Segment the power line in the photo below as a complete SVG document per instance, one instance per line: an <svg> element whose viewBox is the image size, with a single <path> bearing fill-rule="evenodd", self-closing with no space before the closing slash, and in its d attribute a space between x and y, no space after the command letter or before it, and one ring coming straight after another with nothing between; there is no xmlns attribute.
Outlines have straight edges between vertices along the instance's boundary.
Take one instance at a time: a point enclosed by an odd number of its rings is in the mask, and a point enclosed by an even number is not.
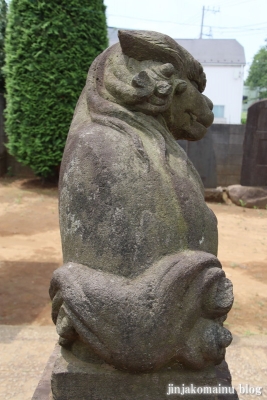
<svg viewBox="0 0 267 400"><path fill-rule="evenodd" d="M192 16L190 16L186 21L185 19L184 23L192 22L196 22L196 21L199 17L200 12L198 11L197 13Z"/></svg>
<svg viewBox="0 0 267 400"><path fill-rule="evenodd" d="M234 30L230 28L227 30L221 27L211 27L215 30L222 30L226 33L243 33L241 32L248 33L254 31L260 32L263 31L263 32L267 30L267 26L260 28L240 29L236 30Z"/></svg>
<svg viewBox="0 0 267 400"><path fill-rule="evenodd" d="M259 34L261 33L257 31L258 32L226 32L228 35L231 34L235 33L235 35L242 35L242 38L246 36L260 35ZM219 32L222 34L223 34L223 32ZM218 32L217 35L219 34Z"/></svg>
<svg viewBox="0 0 267 400"><path fill-rule="evenodd" d="M222 29L241 30L249 30L255 27L259 26L258 30L259 29L265 29L267 26L267 21L262 23L237 26L232 26L234 27L228 26L229 27L221 26L216 26L204 25L203 23L203 27L210 27L213 29ZM182 23L166 20L167 21L159 20L147 19L143 18L126 16L120 15L109 14L108 16L137 20L149 22L166 23L171 23L175 25L190 26L199 26L198 24L186 23ZM261 25L265 25L261 27L260 28Z"/></svg>
<svg viewBox="0 0 267 400"><path fill-rule="evenodd" d="M267 25L267 21L265 22L264 22L257 24L244 25L240 26L229 27L221 26L217 26L217 28L224 29L238 29L242 28L247 29L245 28L249 29L257 26L264 25L262 28L266 27ZM259 29L261 29L260 27Z"/></svg>
<svg viewBox="0 0 267 400"><path fill-rule="evenodd" d="M254 1L253 2L255 1L253 0L247 0L239 2L235 3L232 3L231 1L225 5L221 6L224 8L232 7L246 3Z"/></svg>
<svg viewBox="0 0 267 400"><path fill-rule="evenodd" d="M157 20L148 19L136 17L123 16L121 15L108 14L108 18L109 16L116 17L130 19L138 20L143 21L149 22L166 23L171 23L176 25L193 26L199 26L195 24L182 23L178 23L173 21L165 20L167 21Z"/></svg>

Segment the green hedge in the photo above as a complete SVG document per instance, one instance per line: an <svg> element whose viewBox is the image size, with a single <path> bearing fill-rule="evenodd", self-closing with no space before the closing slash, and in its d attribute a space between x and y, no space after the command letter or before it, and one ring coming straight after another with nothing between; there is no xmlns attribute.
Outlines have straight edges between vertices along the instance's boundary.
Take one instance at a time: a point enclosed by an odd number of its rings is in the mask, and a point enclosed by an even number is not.
<svg viewBox="0 0 267 400"><path fill-rule="evenodd" d="M0 0L0 93L5 93L5 79L3 70L4 64L5 55L4 52L4 46L5 36L6 24L7 4L5 0Z"/></svg>
<svg viewBox="0 0 267 400"><path fill-rule="evenodd" d="M102 0L69 0L57 1L45 0L41 1L33 0L13 0L10 4L5 45L6 57L6 84L7 94L6 129L9 140L8 147L10 154L14 155L18 161L31 167L36 175L46 178L54 174L60 163L68 131L76 103L84 85L89 66L97 55L107 47L107 31L105 13L105 7Z"/></svg>

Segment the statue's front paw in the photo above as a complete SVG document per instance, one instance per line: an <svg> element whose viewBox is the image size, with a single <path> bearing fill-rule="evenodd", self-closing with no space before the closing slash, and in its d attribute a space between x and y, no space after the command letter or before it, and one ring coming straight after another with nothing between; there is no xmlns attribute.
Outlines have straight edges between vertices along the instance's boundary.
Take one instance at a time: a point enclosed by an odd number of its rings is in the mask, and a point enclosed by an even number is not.
<svg viewBox="0 0 267 400"><path fill-rule="evenodd" d="M186 342L182 356L184 363L191 368L200 369L210 365L218 364L223 361L225 354L225 350L230 344L232 340L232 335L227 329L223 327L223 323L227 316L227 314L231 308L234 300L232 283L224 276L222 276L208 287L202 301L202 316L195 324L189 335L189 338Z"/></svg>
<svg viewBox="0 0 267 400"><path fill-rule="evenodd" d="M65 308L64 302L60 291L57 291L56 295L53 297L52 304L52 317L54 324L55 322L57 332L59 336L59 344L62 346L68 346L72 344L77 338L77 334L70 319L67 315Z"/></svg>
<svg viewBox="0 0 267 400"><path fill-rule="evenodd" d="M219 321L201 318L195 325L190 334L190 336L186 343L183 353L183 363L191 368L197 369L201 369L207 366L221 363L225 356L225 348L229 346L232 341L232 335L228 330L221 325Z"/></svg>
<svg viewBox="0 0 267 400"><path fill-rule="evenodd" d="M216 318L226 315L230 310L233 304L234 299L233 292L233 286L230 280L223 276L213 284L205 294L203 300L203 312L205 317L209 317Z"/></svg>

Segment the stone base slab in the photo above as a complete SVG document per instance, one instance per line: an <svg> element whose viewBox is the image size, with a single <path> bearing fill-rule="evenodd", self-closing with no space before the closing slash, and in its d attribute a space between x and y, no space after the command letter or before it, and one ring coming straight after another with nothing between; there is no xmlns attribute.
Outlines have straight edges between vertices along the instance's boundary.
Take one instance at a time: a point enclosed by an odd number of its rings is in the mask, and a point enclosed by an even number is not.
<svg viewBox="0 0 267 400"><path fill-rule="evenodd" d="M55 362L60 353L60 346L57 344L47 363L41 378L37 387L33 395L32 400L51 400L53 399L52 395L51 386L51 377Z"/></svg>
<svg viewBox="0 0 267 400"><path fill-rule="evenodd" d="M68 351L57 346L49 360L41 380L34 394L32 400L131 400L152 400L175 399L180 398L188 400L238 400L237 394L186 394L182 395L172 393L176 389L169 389L170 384L181 389L185 387L215 387L220 388L231 387L231 378L226 361L218 366L195 372L190 371L177 364L164 368L157 372L149 373L140 373L134 374L117 370L111 366L101 362L95 362L90 363L81 361ZM168 390L171 394L167 395Z"/></svg>

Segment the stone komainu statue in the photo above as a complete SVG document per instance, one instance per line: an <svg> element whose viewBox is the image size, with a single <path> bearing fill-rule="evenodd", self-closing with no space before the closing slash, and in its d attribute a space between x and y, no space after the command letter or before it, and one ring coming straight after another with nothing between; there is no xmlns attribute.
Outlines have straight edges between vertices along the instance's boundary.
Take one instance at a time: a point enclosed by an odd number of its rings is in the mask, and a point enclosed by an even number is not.
<svg viewBox="0 0 267 400"><path fill-rule="evenodd" d="M53 301L52 317L60 337L60 344L82 359L94 355L117 368L135 372L153 371L176 360L192 370L220 363L224 359L225 349L231 342L231 333L222 326L233 301L232 284L225 276L217 257L217 219L204 202L202 181L176 139L200 140L213 121L212 102L201 93L205 90L206 79L201 65L184 49L169 37L155 32L137 31L120 31L118 43L99 55L90 68L86 84L78 102L70 129L61 167L60 182L60 223L64 260L64 265L55 272L51 283L50 294Z"/></svg>

